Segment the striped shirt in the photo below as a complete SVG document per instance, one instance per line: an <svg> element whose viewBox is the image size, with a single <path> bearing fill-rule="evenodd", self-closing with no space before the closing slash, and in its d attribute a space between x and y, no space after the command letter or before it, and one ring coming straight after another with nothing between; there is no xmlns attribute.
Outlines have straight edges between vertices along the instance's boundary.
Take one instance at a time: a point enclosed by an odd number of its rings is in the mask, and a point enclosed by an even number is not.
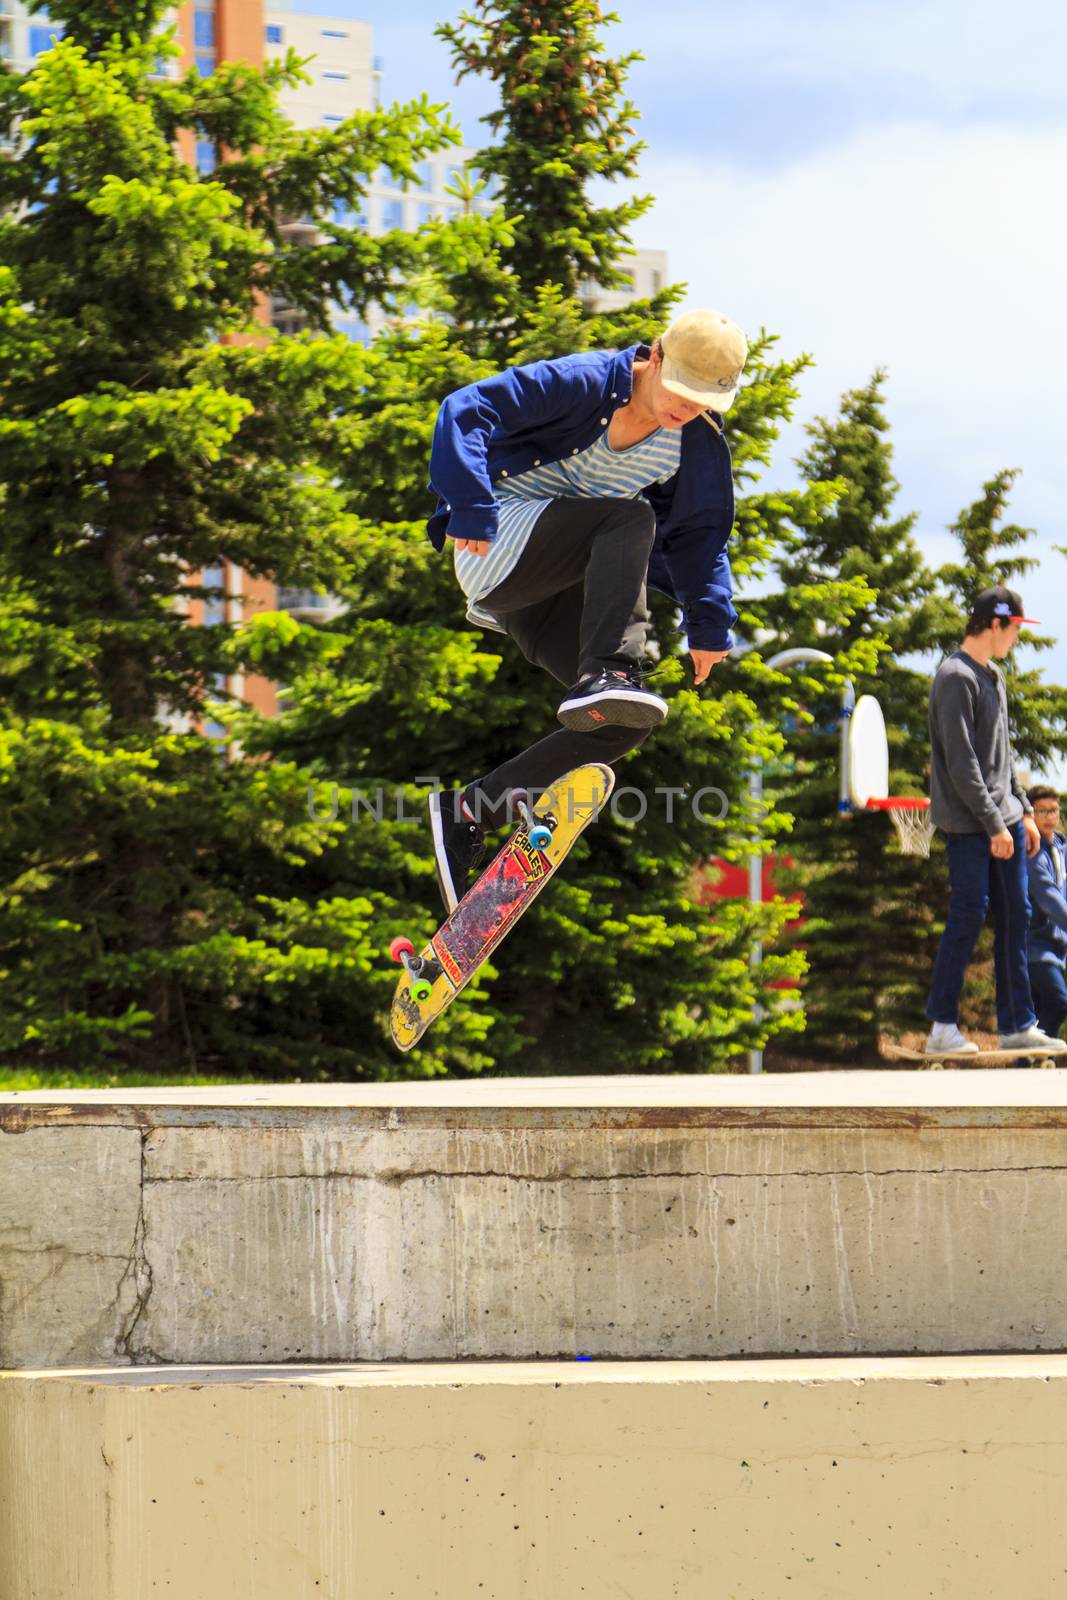
<svg viewBox="0 0 1067 1600"><path fill-rule="evenodd" d="M667 481L679 471L681 452L681 430L659 430L621 452L609 446L606 428L592 445L566 459L534 468L503 484L499 481L493 488L498 507L498 531L485 556L454 549L455 576L469 601L467 619L482 627L503 631L495 619L477 604L513 571L540 516L556 498L636 498L649 484Z"/></svg>

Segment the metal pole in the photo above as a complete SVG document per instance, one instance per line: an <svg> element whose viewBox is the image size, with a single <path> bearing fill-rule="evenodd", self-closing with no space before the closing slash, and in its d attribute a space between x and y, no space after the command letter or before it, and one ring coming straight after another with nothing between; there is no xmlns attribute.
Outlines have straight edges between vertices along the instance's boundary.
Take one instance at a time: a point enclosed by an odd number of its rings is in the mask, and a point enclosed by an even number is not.
<svg viewBox="0 0 1067 1600"><path fill-rule="evenodd" d="M848 678L842 690L840 724L840 764L838 812L842 815L848 812L851 808L849 789L848 758L848 747L851 718L855 707L856 697L852 681Z"/></svg>
<svg viewBox="0 0 1067 1600"><path fill-rule="evenodd" d="M833 658L826 652L806 647L798 647L777 653L765 664L772 669L782 669L803 663L832 664ZM847 775L845 771L845 754L847 739L847 722L854 699L852 680L847 680L847 686L842 695L842 800L847 803ZM759 816L763 792L763 759L757 755L749 769L749 797L754 816ZM762 855L757 849L749 857L749 903L755 907L762 904ZM749 965L756 976L762 964L762 942L756 939L751 950ZM763 1050L755 1048L749 1052L749 1074L763 1072ZM762 1019L763 1007L757 998L754 1007L754 1022Z"/></svg>

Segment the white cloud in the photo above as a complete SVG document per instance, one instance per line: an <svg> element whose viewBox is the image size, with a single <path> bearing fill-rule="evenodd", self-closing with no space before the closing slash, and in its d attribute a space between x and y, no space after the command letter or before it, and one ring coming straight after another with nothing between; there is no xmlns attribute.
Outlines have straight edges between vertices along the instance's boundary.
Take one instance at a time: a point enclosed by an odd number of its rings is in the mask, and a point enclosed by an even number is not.
<svg viewBox="0 0 1067 1600"><path fill-rule="evenodd" d="M1038 529L1046 556L1023 590L1052 631L1067 636L1067 563L1048 546L1067 542L1067 461L1063 391L1067 369L1067 226L1060 196L1067 157L1067 131L981 128L964 131L910 123L875 129L770 173L743 172L722 161L645 159L641 185L657 195L655 208L639 225L638 243L668 249L672 279L689 281L687 304L717 306L754 332L762 324L781 335L784 352L811 351L818 365L801 378L800 417L784 438L776 476L787 477L789 460L803 447L802 420L835 412L841 392L863 383L877 366L888 366L887 406L901 486L899 509L917 509L934 559L945 556L940 531L995 472L1007 466L1024 469L1011 500L1010 519ZM1067 638L1041 659L1050 676L1067 683Z"/></svg>
<svg viewBox="0 0 1067 1600"><path fill-rule="evenodd" d="M1063 59L1067 51L1067 12L1042 0L1017 0L1009 7L996 0L838 0L798 6L791 0L762 0L710 14L705 0L680 0L651 19L649 7L638 0L623 9L622 27L608 29L604 41L613 54L623 48L640 48L647 56L647 72L678 77L703 73L711 108L718 90L738 80L758 80L765 91L776 85L825 85L836 95L877 85L901 87L915 99L930 94L941 114L972 106L981 97L992 116L1004 100L1048 101L1062 111Z"/></svg>
<svg viewBox="0 0 1067 1600"><path fill-rule="evenodd" d="M689 281L689 303L721 307L753 331L763 324L781 334L784 350L811 350L818 366L803 378L805 415L835 409L840 391L864 382L876 366L888 365L890 410L901 471L939 490L924 511L947 519L1001 466L1021 466L1027 471L1026 499L1041 510L1044 533L1064 537L1067 472L1063 460L1063 382L1067 367L1067 319L1063 314L1067 228L1058 198L1067 154L1067 132L952 131L912 123L869 132L775 172L755 174L712 162L645 160L644 183L657 197L654 209L639 225L639 242L668 249L672 277Z"/></svg>

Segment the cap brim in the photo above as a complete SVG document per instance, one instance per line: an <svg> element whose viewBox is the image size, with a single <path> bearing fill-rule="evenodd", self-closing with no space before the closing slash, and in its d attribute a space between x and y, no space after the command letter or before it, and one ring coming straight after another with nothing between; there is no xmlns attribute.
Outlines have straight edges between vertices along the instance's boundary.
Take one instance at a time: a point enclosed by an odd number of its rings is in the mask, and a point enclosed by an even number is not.
<svg viewBox="0 0 1067 1600"><path fill-rule="evenodd" d="M1010 618L1013 620L1017 620L1021 623L1025 623L1036 626L1040 626L1041 624L1038 619L1034 619L1023 616Z"/></svg>
<svg viewBox="0 0 1067 1600"><path fill-rule="evenodd" d="M664 357L662 376L663 387L670 392L690 402L721 413L729 408L737 394L737 386L727 390L702 387L695 383L685 371Z"/></svg>

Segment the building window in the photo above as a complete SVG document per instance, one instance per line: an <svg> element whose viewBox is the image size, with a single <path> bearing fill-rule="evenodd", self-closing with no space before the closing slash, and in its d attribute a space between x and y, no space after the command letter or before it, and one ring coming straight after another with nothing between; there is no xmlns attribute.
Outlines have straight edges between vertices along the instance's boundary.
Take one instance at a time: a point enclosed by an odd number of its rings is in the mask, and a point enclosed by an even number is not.
<svg viewBox="0 0 1067 1600"><path fill-rule="evenodd" d="M433 186L433 170L431 162L425 161L416 166L416 187L425 190L431 190Z"/></svg>
<svg viewBox="0 0 1067 1600"><path fill-rule="evenodd" d="M353 317L334 318L334 332L344 335L350 342L367 343L370 337L367 325L360 319Z"/></svg>
<svg viewBox="0 0 1067 1600"><path fill-rule="evenodd" d="M347 32L329 29L321 29L322 37L326 38L347 39L349 36Z"/></svg>
<svg viewBox="0 0 1067 1600"><path fill-rule="evenodd" d="M322 73L323 79L339 81L348 81L351 75L347 72L327 70Z"/></svg>
<svg viewBox="0 0 1067 1600"><path fill-rule="evenodd" d="M280 45L284 42L284 30L281 25L273 24L267 24L265 29L266 35L266 40L267 44Z"/></svg>
<svg viewBox="0 0 1067 1600"><path fill-rule="evenodd" d="M402 229L404 225L403 212L403 202L399 200L389 200L382 203L382 225L384 229L389 230Z"/></svg>
<svg viewBox="0 0 1067 1600"><path fill-rule="evenodd" d="M214 50L216 41L215 36L215 17L213 11L201 9L197 9L194 13L194 45L197 50Z"/></svg>
<svg viewBox="0 0 1067 1600"><path fill-rule="evenodd" d="M386 186L391 188L402 189L406 188L406 179L400 174L396 172L390 167L383 168L383 180Z"/></svg>
<svg viewBox="0 0 1067 1600"><path fill-rule="evenodd" d="M332 216L334 224L339 228L354 229L366 229L368 224L365 212L358 213L344 202L338 202L334 205Z"/></svg>
<svg viewBox="0 0 1067 1600"><path fill-rule="evenodd" d="M50 51L56 41L63 36L63 28L55 24L44 26L32 25L29 30L30 52L31 57L35 58Z"/></svg>
<svg viewBox="0 0 1067 1600"><path fill-rule="evenodd" d="M210 626L220 624L225 621L225 600L220 596L205 596L203 600L203 626ZM221 591L224 587L224 568L220 565L203 569L201 576L201 587L205 590L212 589Z"/></svg>
<svg viewBox="0 0 1067 1600"><path fill-rule="evenodd" d="M424 225L434 220L437 214L437 209L435 205L431 203L420 203L417 210L418 222L420 226Z"/></svg>
<svg viewBox="0 0 1067 1600"><path fill-rule="evenodd" d="M196 170L202 176L208 175L214 171L217 164L217 154L215 144L209 141L198 141L196 145Z"/></svg>
<svg viewBox="0 0 1067 1600"><path fill-rule="evenodd" d="M276 592L277 609L295 613L298 617L329 622L347 608L336 596L311 590L279 586Z"/></svg>
<svg viewBox="0 0 1067 1600"><path fill-rule="evenodd" d="M324 114L323 119L324 123L331 124L336 124L343 123L345 119L344 116L336 114Z"/></svg>
<svg viewBox="0 0 1067 1600"><path fill-rule="evenodd" d="M209 78L214 74L216 63L214 55L202 54L197 54L195 60L196 69L200 76L204 78Z"/></svg>

